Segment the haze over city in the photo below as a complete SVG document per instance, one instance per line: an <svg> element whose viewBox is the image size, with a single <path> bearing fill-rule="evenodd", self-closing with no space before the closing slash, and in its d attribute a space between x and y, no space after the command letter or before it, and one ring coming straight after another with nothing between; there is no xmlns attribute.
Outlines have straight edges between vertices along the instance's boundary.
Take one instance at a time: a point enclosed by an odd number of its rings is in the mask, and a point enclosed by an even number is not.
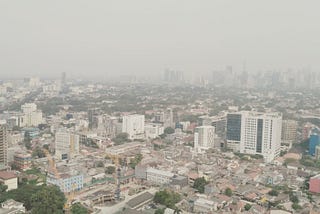
<svg viewBox="0 0 320 214"><path fill-rule="evenodd" d="M0 214L198 214L320 214L320 24L319 1L277 0L258 1L254 0L130 0L102 0L88 1L80 0L28 1L0 0Z"/></svg>
<svg viewBox="0 0 320 214"><path fill-rule="evenodd" d="M1 59L0 68L0 76L4 78L16 78L22 76L30 77L35 75L45 78L59 77L62 72L67 72L70 77L88 78L101 80L120 75L148 75L153 76L163 72L167 68L183 71L187 74L198 73L207 73L230 64L236 70L242 70L244 61L249 72L258 72L266 70L281 70L306 68L319 71L320 67L318 58L320 54L319 1L277 0L262 1L248 0L237 1L225 0L205 0L201 1L181 0L173 0L101 1L90 2L81 0L61 1L21 1L1 0L0 5L0 55Z"/></svg>

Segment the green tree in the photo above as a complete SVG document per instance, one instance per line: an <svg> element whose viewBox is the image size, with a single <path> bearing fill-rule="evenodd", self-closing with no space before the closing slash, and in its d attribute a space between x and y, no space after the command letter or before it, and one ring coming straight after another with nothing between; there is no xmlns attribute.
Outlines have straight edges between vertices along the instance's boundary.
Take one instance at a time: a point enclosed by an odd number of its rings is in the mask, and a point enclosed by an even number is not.
<svg viewBox="0 0 320 214"><path fill-rule="evenodd" d="M102 161L98 161L97 163L96 161L96 167L104 167L104 163Z"/></svg>
<svg viewBox="0 0 320 214"><path fill-rule="evenodd" d="M132 169L134 169L136 166L137 165L140 163L143 157L142 154L136 154L134 158L130 160L130 164L129 164Z"/></svg>
<svg viewBox="0 0 320 214"><path fill-rule="evenodd" d="M279 192L276 190L272 189L272 190L268 192L269 195L274 196L278 196Z"/></svg>
<svg viewBox="0 0 320 214"><path fill-rule="evenodd" d="M49 151L49 144L44 144L43 147L43 149L45 149Z"/></svg>
<svg viewBox="0 0 320 214"><path fill-rule="evenodd" d="M44 152L41 148L37 146L32 153L32 157L35 157L42 158L46 156Z"/></svg>
<svg viewBox="0 0 320 214"><path fill-rule="evenodd" d="M164 208L162 209L161 210L160 208L156 210L154 214L164 214L165 210Z"/></svg>
<svg viewBox="0 0 320 214"><path fill-rule="evenodd" d="M297 203L293 203L292 206L293 209L296 210L302 209L302 207Z"/></svg>
<svg viewBox="0 0 320 214"><path fill-rule="evenodd" d="M89 213L87 209L82 205L80 204L82 203L76 203L72 205L71 209L71 213L74 214L87 214Z"/></svg>
<svg viewBox="0 0 320 214"><path fill-rule="evenodd" d="M294 192L290 192L289 194L289 198L291 202L298 204L299 202L299 200L297 196L292 193Z"/></svg>
<svg viewBox="0 0 320 214"><path fill-rule="evenodd" d="M7 190L8 186L1 183L0 184L0 193L3 193Z"/></svg>
<svg viewBox="0 0 320 214"><path fill-rule="evenodd" d="M164 134L172 134L176 131L171 127L167 127L166 129L165 127Z"/></svg>
<svg viewBox="0 0 320 214"><path fill-rule="evenodd" d="M228 187L227 189L226 187L224 194L230 197L231 197L233 193L231 189Z"/></svg>
<svg viewBox="0 0 320 214"><path fill-rule="evenodd" d="M204 193L205 185L209 183L204 179L206 178L202 177L201 178L197 178L194 183L193 188L197 189L200 193Z"/></svg>
<svg viewBox="0 0 320 214"><path fill-rule="evenodd" d="M253 205L248 204L247 203L244 207L246 211L250 210L252 206Z"/></svg>
<svg viewBox="0 0 320 214"><path fill-rule="evenodd" d="M154 197L154 202L157 203L167 206L169 208L173 209L175 208L175 204L179 202L181 200L181 196L177 193L173 192L174 191L162 190L164 191L160 191L156 192L155 196Z"/></svg>
<svg viewBox="0 0 320 214"><path fill-rule="evenodd" d="M108 174L113 174L115 171L115 167L113 166L108 166L106 169L105 173Z"/></svg>
<svg viewBox="0 0 320 214"><path fill-rule="evenodd" d="M116 137L112 139L113 143L114 141L116 145L118 145L122 144L126 142L130 142L131 140L130 141L129 137L128 133L127 133L121 132L123 133L119 133Z"/></svg>
<svg viewBox="0 0 320 214"><path fill-rule="evenodd" d="M32 196L31 199L32 210L31 211L32 214L44 214L42 213L51 214L63 214L63 208L66 201L66 199L64 195L57 186L43 186L43 188Z"/></svg>
<svg viewBox="0 0 320 214"><path fill-rule="evenodd" d="M43 188L43 186L39 186L26 184L22 184L18 189L11 190L7 192L0 194L0 203L5 201L9 199L14 199L12 200L18 201L23 203L27 210L29 210L32 208L31 201L31 196L38 192L39 191Z"/></svg>

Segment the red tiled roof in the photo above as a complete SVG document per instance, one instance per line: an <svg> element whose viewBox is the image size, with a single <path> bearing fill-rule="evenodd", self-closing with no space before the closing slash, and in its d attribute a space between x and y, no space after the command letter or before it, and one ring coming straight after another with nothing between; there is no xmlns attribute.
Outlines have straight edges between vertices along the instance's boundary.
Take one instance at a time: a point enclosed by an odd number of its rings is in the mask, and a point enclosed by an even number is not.
<svg viewBox="0 0 320 214"><path fill-rule="evenodd" d="M0 171L0 179L6 180L14 178L18 177L17 176L13 171Z"/></svg>

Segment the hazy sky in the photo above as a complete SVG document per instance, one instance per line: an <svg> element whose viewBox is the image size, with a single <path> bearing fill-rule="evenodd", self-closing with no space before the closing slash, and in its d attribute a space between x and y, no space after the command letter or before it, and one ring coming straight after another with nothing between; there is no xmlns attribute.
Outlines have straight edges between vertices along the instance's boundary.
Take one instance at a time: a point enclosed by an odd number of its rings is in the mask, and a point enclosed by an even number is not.
<svg viewBox="0 0 320 214"><path fill-rule="evenodd" d="M105 78L110 74L153 73L162 72L166 68L171 68L189 72L207 72L226 65L232 65L240 69L245 59L249 71L274 68L301 67L309 66L315 69L320 68L320 0L314 0L129 0L49 0L0 0L0 77L32 76L37 75L55 77L59 77L61 72L65 71L70 76L87 76L92 75L98 78Z"/></svg>

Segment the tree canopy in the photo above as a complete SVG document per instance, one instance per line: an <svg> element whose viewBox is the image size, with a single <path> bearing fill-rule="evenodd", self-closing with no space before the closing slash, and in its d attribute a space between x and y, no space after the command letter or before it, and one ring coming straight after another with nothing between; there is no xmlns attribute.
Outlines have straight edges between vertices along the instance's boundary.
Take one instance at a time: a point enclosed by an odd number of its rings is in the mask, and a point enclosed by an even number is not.
<svg viewBox="0 0 320 214"><path fill-rule="evenodd" d="M120 145L118 144L122 144L126 142L130 142L131 140L130 141L128 133L123 132L118 134L117 135L116 137L111 140L114 142L116 143L114 144Z"/></svg>
<svg viewBox="0 0 320 214"><path fill-rule="evenodd" d="M166 129L165 127L164 134L172 134L176 131L171 127L167 127Z"/></svg>
<svg viewBox="0 0 320 214"><path fill-rule="evenodd" d="M194 183L193 188L197 189L200 193L204 193L205 185L209 183L204 179L206 178L202 177L201 178L197 178Z"/></svg>
<svg viewBox="0 0 320 214"><path fill-rule="evenodd" d="M28 184L24 184L17 189L11 190L7 192L2 192L0 195L0 203L1 203L9 199L12 199L19 202L23 203L27 210L31 210L33 214L34 213L63 213L63 206L66 199L64 195L57 186L48 186L44 185L40 186Z"/></svg>
<svg viewBox="0 0 320 214"><path fill-rule="evenodd" d="M154 202L157 203L164 205L169 208L173 209L175 208L175 204L179 202L181 200L181 196L177 193L173 192L174 191L162 190L164 191L160 191L156 192L155 196L154 197Z"/></svg>
<svg viewBox="0 0 320 214"><path fill-rule="evenodd" d="M142 154L136 154L135 157L130 160L130 164L129 164L132 169L133 169L137 166L136 165L140 163L143 157Z"/></svg>
<svg viewBox="0 0 320 214"><path fill-rule="evenodd" d="M39 191L32 195L31 199L31 203L32 207L31 212L34 214L44 214L42 213L51 214L56 214L63 213L63 208L66 201L66 199L64 195L57 186L44 186Z"/></svg>
<svg viewBox="0 0 320 214"><path fill-rule="evenodd" d="M89 213L87 209L79 203L76 203L72 205L71 209L71 213L74 214L87 214Z"/></svg>
<svg viewBox="0 0 320 214"><path fill-rule="evenodd" d="M229 187L227 188L226 188L224 193L226 193L224 194L228 196L231 197L233 193L231 189Z"/></svg>

